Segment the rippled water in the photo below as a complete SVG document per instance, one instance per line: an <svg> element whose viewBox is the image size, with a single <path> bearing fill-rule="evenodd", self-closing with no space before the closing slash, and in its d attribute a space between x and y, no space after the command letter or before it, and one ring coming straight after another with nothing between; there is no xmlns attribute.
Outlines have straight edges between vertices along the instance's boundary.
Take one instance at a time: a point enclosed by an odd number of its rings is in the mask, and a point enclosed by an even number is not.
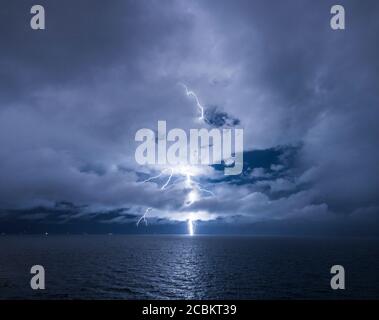
<svg viewBox="0 0 379 320"><path fill-rule="evenodd" d="M293 238L279 237L163 236L87 236L0 236L0 298L26 298L137 299L224 299L317 298L379 298L379 241L374 239ZM342 264L346 270L346 291L334 291L330 289L330 267L335 264ZM30 267L36 264L44 265L46 272L46 291L34 291L30 289Z"/></svg>

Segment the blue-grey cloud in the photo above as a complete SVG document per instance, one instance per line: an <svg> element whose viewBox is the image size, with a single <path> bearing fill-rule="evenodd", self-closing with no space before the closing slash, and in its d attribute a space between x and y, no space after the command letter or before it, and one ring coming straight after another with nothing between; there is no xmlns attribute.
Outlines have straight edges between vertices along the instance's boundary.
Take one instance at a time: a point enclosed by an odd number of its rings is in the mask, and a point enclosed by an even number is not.
<svg viewBox="0 0 379 320"><path fill-rule="evenodd" d="M103 1L71 0L63 2L40 1L47 11L47 30L35 32L29 28L30 8L35 2L27 0L14 1L4 0L0 14L0 36L2 40L0 59L0 180L1 226L13 222L21 227L35 223L63 224L86 220L86 230L91 223L113 225L131 223L148 206L153 208L151 221L166 221L190 210L207 211L216 221L242 223L299 219L317 220L325 226L337 217L341 221L372 221L378 218L379 199L378 96L376 92L379 85L378 68L379 46L377 42L379 23L377 19L378 3L373 0L363 3L347 0L342 1L347 13L347 29L342 32L331 31L329 24L331 1L289 0L284 2L256 0L218 1L115 1L105 5ZM141 128L156 129L157 120L166 120L169 127L188 129L196 126L197 108L178 85L179 81L188 84L206 108L205 120L209 127L243 127L245 136L244 171L240 177L222 176L223 165L213 167L197 179L215 193L215 197L205 197L192 206L183 208L188 189L179 184L163 193L158 182L142 183L143 178L156 171L137 165L134 159L134 133ZM54 205L61 200L73 204L62 208Z"/></svg>
<svg viewBox="0 0 379 320"><path fill-rule="evenodd" d="M228 113L218 110L220 109L216 106L210 106L205 109L204 116L204 121L211 126L219 128L220 127L232 127L236 126L240 124L240 120L232 116L231 117Z"/></svg>

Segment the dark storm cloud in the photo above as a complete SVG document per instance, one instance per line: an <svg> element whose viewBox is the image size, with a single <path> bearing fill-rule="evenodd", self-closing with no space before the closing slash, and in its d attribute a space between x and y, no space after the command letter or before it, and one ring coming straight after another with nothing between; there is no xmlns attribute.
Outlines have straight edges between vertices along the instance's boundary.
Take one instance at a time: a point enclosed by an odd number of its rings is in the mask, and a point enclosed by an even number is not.
<svg viewBox="0 0 379 320"><path fill-rule="evenodd" d="M213 127L219 128L220 127L232 127L236 126L240 124L240 120L236 118L235 118L227 113L222 111L216 106L209 106L211 107L207 107L204 113L204 121L208 124Z"/></svg>
<svg viewBox="0 0 379 320"><path fill-rule="evenodd" d="M327 203L330 209L346 214L360 207L377 206L379 198L378 189L379 155L377 139L379 131L376 121L379 115L379 98L374 87L379 87L378 62L379 47L375 39L379 30L379 25L375 17L379 9L377 2L369 1L364 4L352 1L342 1L347 13L347 29L342 32L332 32L329 26L330 16L326 14L334 2L283 1L279 3L263 1L240 1L238 6L226 1L226 7L215 8L220 20L226 21L224 26L231 29L231 33L245 23L250 25L251 39L256 35L259 39L260 46L253 46L253 41L241 42L236 53L237 42L233 49L233 57L245 61L244 80L258 86L264 92L269 92L276 106L266 106L280 115L281 120L278 126L267 129L282 135L287 140L304 142L304 147L299 156L306 168L314 167L312 177L308 175L307 182L312 183L320 201ZM208 0L209 7L214 5ZM226 22L235 20L235 24Z"/></svg>
<svg viewBox="0 0 379 320"><path fill-rule="evenodd" d="M93 83L96 78L104 77L106 72L111 68L123 68L132 77L139 77L138 62L143 60L149 52L160 49L175 28L180 28L181 21L177 21L174 16L166 20L164 16L160 17L153 12L158 4L148 0L143 4L138 1L128 1L114 0L110 6L102 1L83 0L79 1L69 0L64 2L40 1L39 4L44 6L46 11L46 31L35 31L30 28L29 24L31 16L30 9L36 2L31 0L14 1L6 0L2 3L2 9L0 13L0 34L2 42L1 53L1 84L3 91L9 99L15 98L20 99L20 91L27 95L44 86L65 85L84 86Z"/></svg>
<svg viewBox="0 0 379 320"><path fill-rule="evenodd" d="M85 219L123 224L130 218L126 213L112 210L128 207L128 214L138 216L147 205L153 207L152 218L168 217L170 212L200 210L230 222L238 211L242 221L280 219L316 219L326 224L325 217L350 215L352 221L377 219L379 208L379 151L378 144L379 88L378 2L342 1L347 13L345 31L332 31L329 25L331 1L247 1L111 1L39 1L45 6L47 31L32 31L29 26L31 1L7 1L2 2L0 14L0 180L0 205L3 218L17 217L17 221L50 221L53 212L58 220L61 215L55 205L56 201L68 201L81 208L65 209L65 219ZM170 127L193 128L197 110L194 101L185 96L180 81L195 91L203 105L219 107L206 109L206 122L213 127L243 126L245 135L244 171L242 176L225 178L218 169L198 178L216 193L216 197L205 197L188 208L182 208L188 189L174 188L168 192L160 192L161 181L143 184L140 178L156 173L155 169L138 166L134 160L134 135L137 129L145 127L155 130L157 120L167 120ZM11 215L10 211L21 207L27 211ZM29 211L36 207L49 209Z"/></svg>
<svg viewBox="0 0 379 320"><path fill-rule="evenodd" d="M29 25L32 1L7 1L1 5L7 9L2 12L0 33L2 48L0 55L1 110L1 180L8 182L1 187L0 203L2 207L28 205L36 201L54 201L63 199L80 203L96 203L99 196L104 199L98 203L115 204L115 188L119 188L119 201L127 201L130 196L137 200L139 194L145 199L155 198L138 192L134 195L134 177L113 167L117 166L134 167L135 163L127 152L133 148L134 130L130 129L133 123L132 118L138 116L140 105L150 106L160 101L156 93L146 97L149 75L145 63L150 56L160 52L187 24L185 16L182 21L174 15L169 3L164 7L153 1L142 4L138 1L114 1L110 6L101 1L74 1L60 2L42 1L46 11L46 31L32 31ZM140 100L142 94L145 101Z"/></svg>

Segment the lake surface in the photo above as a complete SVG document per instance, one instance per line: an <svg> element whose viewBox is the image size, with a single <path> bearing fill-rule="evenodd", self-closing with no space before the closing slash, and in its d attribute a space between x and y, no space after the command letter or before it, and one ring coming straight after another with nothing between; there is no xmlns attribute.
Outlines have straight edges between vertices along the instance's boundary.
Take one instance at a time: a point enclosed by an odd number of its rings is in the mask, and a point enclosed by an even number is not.
<svg viewBox="0 0 379 320"><path fill-rule="evenodd" d="M379 298L379 239L275 237L224 236L162 236L158 235L146 236L123 235L105 236L86 235L48 236L0 236L0 299L16 298L65 299L312 299ZM346 290L333 291L330 287L330 267L336 264L343 265L346 272ZM37 264L44 266L46 273L46 290L33 291L30 287L30 267Z"/></svg>

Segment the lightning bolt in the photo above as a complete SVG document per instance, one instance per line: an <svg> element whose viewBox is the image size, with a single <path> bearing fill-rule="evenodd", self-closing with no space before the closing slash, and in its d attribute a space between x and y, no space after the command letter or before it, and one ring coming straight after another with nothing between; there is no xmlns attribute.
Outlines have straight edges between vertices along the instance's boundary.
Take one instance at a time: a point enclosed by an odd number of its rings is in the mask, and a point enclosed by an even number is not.
<svg viewBox="0 0 379 320"><path fill-rule="evenodd" d="M159 189L164 190L170 182L173 175L173 169L171 168L167 168L163 170L162 170L157 176L151 177L143 181L143 183L145 183L158 178L162 176L165 172L170 171L170 172L169 176L167 180L164 184L163 186Z"/></svg>
<svg viewBox="0 0 379 320"><path fill-rule="evenodd" d="M194 182L195 187L200 191L203 192L211 194L209 195L215 196L215 194L211 191L204 188L200 183Z"/></svg>
<svg viewBox="0 0 379 320"><path fill-rule="evenodd" d="M173 169L171 168L167 168L163 170L159 173L159 174L153 177L151 177L143 181L143 183L145 183L158 178L162 176L166 171L171 171L167 180L164 184L160 189L160 190L164 190L170 182L173 175ZM141 221L144 221L146 226L147 226L147 222L146 215L153 209L150 207L148 208L147 208L145 212L136 223L137 227L138 227Z"/></svg>
<svg viewBox="0 0 379 320"><path fill-rule="evenodd" d="M188 232L190 236L193 236L194 234L194 222L191 217L190 220L189 218L187 223L188 227Z"/></svg>
<svg viewBox="0 0 379 320"><path fill-rule="evenodd" d="M188 196L188 202L187 206L189 206L191 205L198 200L199 193L196 191L204 192L209 194L213 196L215 196L215 194L211 191L204 188L200 183L193 181L190 175L187 175L186 184L191 190Z"/></svg>
<svg viewBox="0 0 379 320"><path fill-rule="evenodd" d="M147 226L147 222L146 215L153 209L150 207L148 208L147 208L145 212L137 222L136 224L137 226L138 227L141 221L144 221L146 226Z"/></svg>
<svg viewBox="0 0 379 320"><path fill-rule="evenodd" d="M181 83L179 84L182 86L183 86L186 92L186 95L189 97L193 97L195 99L196 103L197 106L200 111L201 117L200 115L199 120L204 120L204 108L201 104L198 97L197 97L196 93L191 90L189 90L187 86L185 84Z"/></svg>
<svg viewBox="0 0 379 320"><path fill-rule="evenodd" d="M169 169L171 170L171 172L166 182L161 188L161 190L164 190L170 182L173 175L173 169Z"/></svg>
<svg viewBox="0 0 379 320"><path fill-rule="evenodd" d="M172 168L166 168L161 171L158 175L151 177L143 181L143 184L159 178L169 171L169 175L166 181L159 190L165 190L170 183L173 176L176 171L180 176L185 176L185 183L187 187L191 190L188 195L188 201L186 206L190 205L197 201L199 197L199 193L207 193L214 197L216 195L210 190L204 188L200 183L193 181L190 173L185 170L181 170L177 171ZM190 91L185 84L181 83L179 84L184 87L187 96L195 99L196 105L200 112L199 120L204 120L204 108L201 104L199 99L196 94L196 93L191 90ZM142 220L147 226L147 221L146 216L153 208L149 207L137 222L137 228ZM188 221L188 231L191 236L194 234L194 221L191 217Z"/></svg>
<svg viewBox="0 0 379 320"><path fill-rule="evenodd" d="M193 180L191 174L187 172L183 172L183 170L178 170L177 175L184 176L185 182L185 186L191 190L188 194L188 201L184 205L188 207L195 202L199 200L199 193L207 193L214 197L216 195L212 192L199 183ZM158 175L151 177L142 182L145 183L161 177L166 173L164 172L170 171L169 176L166 181L159 190L165 190L168 185L169 185L174 174L175 173L173 168L167 168L162 170ZM137 223L138 227L142 220L147 226L147 221L146 216L152 209L150 206L140 218ZM191 220L191 225L193 224L193 220ZM184 181L181 179L178 181ZM176 182L170 185L178 183Z"/></svg>

